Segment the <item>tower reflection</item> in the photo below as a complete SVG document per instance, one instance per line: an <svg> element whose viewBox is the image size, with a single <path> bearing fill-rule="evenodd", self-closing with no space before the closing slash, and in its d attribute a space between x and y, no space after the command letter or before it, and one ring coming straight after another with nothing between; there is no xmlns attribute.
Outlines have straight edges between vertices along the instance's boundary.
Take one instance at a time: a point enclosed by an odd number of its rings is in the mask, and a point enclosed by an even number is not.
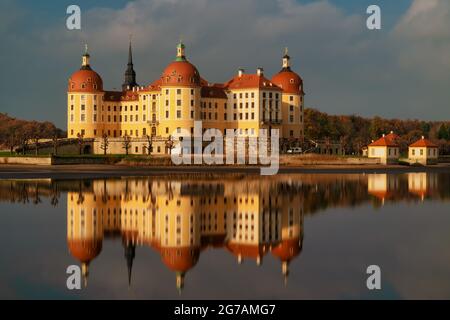
<svg viewBox="0 0 450 320"><path fill-rule="evenodd" d="M87 285L90 264L101 253L103 240L121 236L128 272L128 281L131 286L133 260L135 259L137 246L148 246L158 251L165 266L174 272L176 280L176 286L179 291L183 289L186 275L198 262L202 252L211 248L226 250L236 257L238 264L246 259L255 261L256 265L261 265L265 256L270 253L280 261L282 274L286 283L289 272L289 263L301 253L303 238L303 217L302 198L299 194L299 185L290 182L233 179L223 182L215 180L174 181L143 179L123 179L119 180L94 180L89 191L68 191L67 196L67 233L69 252L81 263L84 280Z"/></svg>

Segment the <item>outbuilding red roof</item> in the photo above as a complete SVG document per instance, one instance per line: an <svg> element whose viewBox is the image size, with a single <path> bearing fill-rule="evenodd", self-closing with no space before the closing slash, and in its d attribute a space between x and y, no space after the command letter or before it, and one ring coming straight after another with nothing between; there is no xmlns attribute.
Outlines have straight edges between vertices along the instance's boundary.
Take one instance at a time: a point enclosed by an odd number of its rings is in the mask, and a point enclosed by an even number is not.
<svg viewBox="0 0 450 320"><path fill-rule="evenodd" d="M438 145L435 144L429 140L422 137L422 138L411 144L409 147L421 147L434 148L438 148Z"/></svg>
<svg viewBox="0 0 450 320"><path fill-rule="evenodd" d="M396 147L400 146L394 141L396 140L391 139L386 136L384 136L379 139L375 141L368 145L370 147L384 146L387 147Z"/></svg>

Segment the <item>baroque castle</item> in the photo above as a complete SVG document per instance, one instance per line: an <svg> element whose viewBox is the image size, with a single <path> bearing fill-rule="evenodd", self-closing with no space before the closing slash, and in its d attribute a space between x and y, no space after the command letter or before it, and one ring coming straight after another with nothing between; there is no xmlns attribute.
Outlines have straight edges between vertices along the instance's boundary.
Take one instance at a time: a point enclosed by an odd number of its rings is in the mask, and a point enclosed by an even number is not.
<svg viewBox="0 0 450 320"><path fill-rule="evenodd" d="M280 138L292 144L299 144L303 139L303 114L304 100L303 79L291 69L289 56L286 50L282 60L282 69L270 79L266 78L262 68L258 68L256 73L248 74L242 69L231 79L224 83L211 83L202 78L198 70L186 57L184 44L180 42L177 46L176 58L163 71L160 78L145 86L137 85L132 55L132 47L130 41L128 63L121 91L104 91L102 77L91 67L89 54L87 48L82 58L82 67L70 76L68 83L68 138L83 137L93 139L93 153L102 153L101 142L104 137L109 138L109 147L106 153L124 153L121 143L125 136L131 138L130 153L139 154L163 154L168 152L165 142L178 132L190 132L194 135L194 121L201 121L203 130L210 129L219 129L224 135L226 129L233 129L235 135L246 137L259 137L259 129L279 129ZM149 137L156 142L149 147Z"/></svg>

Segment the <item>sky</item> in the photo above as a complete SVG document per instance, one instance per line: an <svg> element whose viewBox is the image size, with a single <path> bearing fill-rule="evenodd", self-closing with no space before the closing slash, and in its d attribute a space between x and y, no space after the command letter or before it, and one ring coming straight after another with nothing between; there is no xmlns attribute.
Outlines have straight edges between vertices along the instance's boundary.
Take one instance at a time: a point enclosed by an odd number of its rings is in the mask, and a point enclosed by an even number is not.
<svg viewBox="0 0 450 320"><path fill-rule="evenodd" d="M164 0L106 1L80 0L62 1L2 0L0 4L0 38L2 43L0 53L0 111L15 117L31 120L48 120L66 129L66 94L68 77L80 67L84 44L88 42L92 68L102 76L105 89L120 88L126 67L129 35L133 34L134 60L138 83L145 86L158 78L166 65L174 59L176 45L181 36L186 46L187 58L197 66L202 77L213 83L228 81L241 66L249 73L255 73L257 67L263 67L268 78L280 70L283 48L288 46L293 69L300 74L304 81L306 107L315 108L331 114L355 114L368 117L379 116L389 118L434 120L450 120L450 1L446 0L219 0ZM73 3L81 6L82 30L67 30L66 25L66 8ZM381 7L382 30L368 30L366 26L367 8L372 3Z"/></svg>

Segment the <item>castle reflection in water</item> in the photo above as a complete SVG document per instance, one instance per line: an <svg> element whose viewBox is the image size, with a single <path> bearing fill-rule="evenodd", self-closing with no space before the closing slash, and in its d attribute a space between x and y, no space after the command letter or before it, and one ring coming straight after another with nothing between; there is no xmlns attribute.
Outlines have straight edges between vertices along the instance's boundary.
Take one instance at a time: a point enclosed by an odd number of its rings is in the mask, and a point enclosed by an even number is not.
<svg viewBox="0 0 450 320"><path fill-rule="evenodd" d="M67 237L69 252L80 263L86 283L90 268L95 267L93 261L100 255L104 241L115 238L121 238L130 282L132 277L132 268L137 246L148 246L159 252L163 263L174 272L177 289L182 289L189 272L198 262L202 252L206 250L226 250L240 263L244 260L253 260L256 265L261 265L266 255L271 255L279 260L281 274L287 282L290 262L299 256L302 250L304 230L303 225L304 216L310 215L330 207L353 207L369 202L376 206L399 201L424 201L429 198L450 199L450 175L446 173L429 173L419 172L403 174L310 174L280 175L272 177L229 175L217 178L194 177L190 178L172 177L131 178L96 180L9 180L0 181L0 201L40 204L43 197L49 197L51 205L58 206L59 198L67 193Z"/></svg>
<svg viewBox="0 0 450 320"><path fill-rule="evenodd" d="M272 183L262 184L257 180L234 180L225 182L201 181L178 181L139 179L131 180L130 179L93 181L91 192L68 192L67 211L67 232L69 251L82 265L83 276L88 277L89 265L101 252L103 241L111 237L121 236L128 268L128 276L130 281L136 246L148 246L158 251L164 264L175 273L177 289L183 288L186 275L197 263L202 251L212 249L224 249L234 255L239 263L244 259L252 259L260 266L265 255L270 253L280 260L282 274L287 278L289 262L301 252L303 215L300 197L293 197L290 183Z"/></svg>

